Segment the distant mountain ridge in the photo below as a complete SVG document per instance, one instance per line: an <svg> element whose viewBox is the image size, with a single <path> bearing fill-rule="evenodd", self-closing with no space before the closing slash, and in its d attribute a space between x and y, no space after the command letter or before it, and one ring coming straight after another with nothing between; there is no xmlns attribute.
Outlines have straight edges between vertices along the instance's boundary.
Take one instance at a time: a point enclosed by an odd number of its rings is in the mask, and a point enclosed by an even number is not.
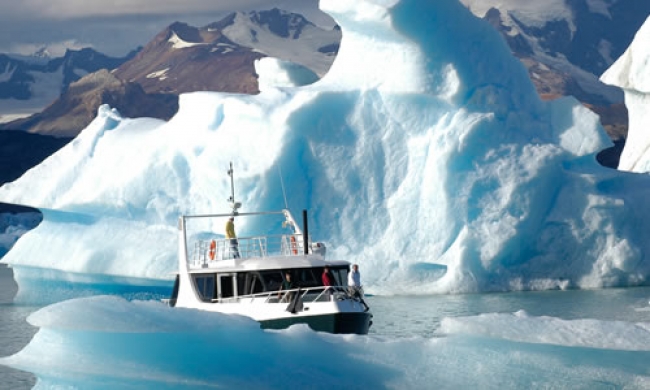
<svg viewBox="0 0 650 390"><path fill-rule="evenodd" d="M109 57L91 48L87 48L79 50L68 50L63 57L58 58L13 56L0 53L0 119L7 114L38 112L67 90L68 86L85 75L95 72L101 69L113 69L135 56L135 50L122 58Z"/></svg>
<svg viewBox="0 0 650 390"><path fill-rule="evenodd" d="M6 129L25 128L34 133L59 137L73 138L96 117L98 107L102 104L108 104L114 107L118 107L125 116L134 117L154 117L169 120L178 109L178 100L176 95L159 93L146 93L139 84L121 80L105 69L90 74L71 84L65 93L58 99L41 112L24 119L20 119L4 126L0 124L0 130Z"/></svg>
<svg viewBox="0 0 650 390"><path fill-rule="evenodd" d="M202 90L253 94L258 92L257 78L253 64L259 58L271 56L295 62L305 66L320 75L324 75L333 62L342 35L339 29L327 30L317 27L302 16L275 8L268 11L231 14L221 20L200 28L177 22L169 26L161 32L140 51L136 57L120 66L114 74L121 79L140 84L147 93L182 93Z"/></svg>
<svg viewBox="0 0 650 390"><path fill-rule="evenodd" d="M532 3L528 0L460 0L478 16L487 20L499 31L512 49L514 54L522 60L529 70L532 79L540 92L550 97L568 95L573 95L583 102L594 105L607 105L623 102L622 91L600 83L599 77L625 50L638 30L650 13L650 2L634 0L569 0ZM531 15L535 10L538 15Z"/></svg>
<svg viewBox="0 0 650 390"><path fill-rule="evenodd" d="M125 63L115 71L115 76L123 80L140 84L147 93L163 92L177 94L195 91L215 91L249 93L257 93L257 86L253 63L264 55L249 48L238 45L231 41L219 30L193 27L177 21L155 36L132 60Z"/></svg>
<svg viewBox="0 0 650 390"><path fill-rule="evenodd" d="M107 103L127 116L146 116L168 119L177 111L177 94L198 91L215 91L253 94L258 92L258 84L254 61L268 55L299 63L322 75L328 70L334 59L341 37L341 31L337 28L327 30L316 26L300 15L275 8L267 11L231 14L221 20L199 28L180 22L175 22L164 29L128 60L111 64L119 66L108 68L116 80L110 80L106 74L98 78L90 74L78 81L86 86L82 95L79 88L67 91L41 112L30 117L0 125L0 129L14 129L66 137L73 136L89 124L100 104ZM98 90L92 93L86 90L88 85L94 85ZM121 87L115 88L117 80L125 84ZM95 83L99 78L107 83ZM86 81L91 77L96 81Z"/></svg>

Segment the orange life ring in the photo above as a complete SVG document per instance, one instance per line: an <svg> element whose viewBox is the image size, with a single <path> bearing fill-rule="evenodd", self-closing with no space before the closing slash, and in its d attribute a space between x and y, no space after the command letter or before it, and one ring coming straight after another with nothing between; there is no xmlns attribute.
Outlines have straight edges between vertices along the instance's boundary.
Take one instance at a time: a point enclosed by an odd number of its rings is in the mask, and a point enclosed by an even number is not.
<svg viewBox="0 0 650 390"><path fill-rule="evenodd" d="M216 251L216 241L213 239L210 244L209 249L209 256L210 260L214 260L215 259Z"/></svg>
<svg viewBox="0 0 650 390"><path fill-rule="evenodd" d="M296 255L298 254L297 245L296 241L295 236L290 236L291 246L293 254Z"/></svg>

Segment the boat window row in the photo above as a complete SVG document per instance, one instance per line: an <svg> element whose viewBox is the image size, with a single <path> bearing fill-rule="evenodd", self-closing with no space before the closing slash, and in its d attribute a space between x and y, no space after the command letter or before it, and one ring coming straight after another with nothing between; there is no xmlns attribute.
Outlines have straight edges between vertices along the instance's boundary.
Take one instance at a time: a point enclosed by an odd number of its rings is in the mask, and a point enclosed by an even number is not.
<svg viewBox="0 0 650 390"><path fill-rule="evenodd" d="M236 297L248 296L281 290L282 283L286 272L291 273L291 280L297 288L313 288L322 287L321 275L323 271L323 266L313 268L303 268L260 271L253 271L226 273L193 274L193 280L200 298L206 302ZM329 266L337 286L343 286L347 285L348 266Z"/></svg>

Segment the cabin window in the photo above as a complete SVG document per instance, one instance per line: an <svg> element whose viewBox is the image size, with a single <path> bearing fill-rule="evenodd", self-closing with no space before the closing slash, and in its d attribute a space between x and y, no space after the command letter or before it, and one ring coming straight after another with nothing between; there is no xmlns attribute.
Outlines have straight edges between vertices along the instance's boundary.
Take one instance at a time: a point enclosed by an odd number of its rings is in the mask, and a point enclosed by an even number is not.
<svg viewBox="0 0 650 390"><path fill-rule="evenodd" d="M254 274L250 273L246 275L246 286L245 291L249 292L246 294L255 294L263 292L263 286L258 274Z"/></svg>
<svg viewBox="0 0 650 390"><path fill-rule="evenodd" d="M234 289L233 276L235 275L229 274L221 274L223 275L218 275L219 279L219 292L220 290L219 298L229 298L234 296Z"/></svg>
<svg viewBox="0 0 650 390"><path fill-rule="evenodd" d="M196 276L194 280L196 284L198 294L203 301L210 302L214 298L215 294L215 284L214 275L202 275L200 276Z"/></svg>
<svg viewBox="0 0 650 390"><path fill-rule="evenodd" d="M279 291L283 281L283 275L281 271L277 270L278 271L263 272L261 274L263 278L265 287L265 291Z"/></svg>
<svg viewBox="0 0 650 390"><path fill-rule="evenodd" d="M347 268L332 268L331 271L335 278L337 282L336 284L339 286L347 286L348 270Z"/></svg>
<svg viewBox="0 0 650 390"><path fill-rule="evenodd" d="M321 285L320 279L320 274L316 275L315 274L313 269L299 269L295 271L297 271L298 275L297 281L299 282L300 286L305 287L316 287Z"/></svg>
<svg viewBox="0 0 650 390"><path fill-rule="evenodd" d="M238 273L237 276L237 285L238 295L240 296L247 295L246 290L247 273Z"/></svg>

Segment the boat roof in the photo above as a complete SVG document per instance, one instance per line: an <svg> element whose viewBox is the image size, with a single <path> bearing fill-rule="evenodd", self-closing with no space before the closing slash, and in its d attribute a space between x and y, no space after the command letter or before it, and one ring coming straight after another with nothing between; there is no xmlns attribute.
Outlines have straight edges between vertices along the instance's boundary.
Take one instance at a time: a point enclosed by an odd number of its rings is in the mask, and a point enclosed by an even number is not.
<svg viewBox="0 0 650 390"><path fill-rule="evenodd" d="M190 273L240 272L275 270L302 268L321 268L327 265L332 267L349 266L350 262L341 260L326 260L320 255L300 255L296 256L274 256L224 260L208 262L201 268L190 268Z"/></svg>

